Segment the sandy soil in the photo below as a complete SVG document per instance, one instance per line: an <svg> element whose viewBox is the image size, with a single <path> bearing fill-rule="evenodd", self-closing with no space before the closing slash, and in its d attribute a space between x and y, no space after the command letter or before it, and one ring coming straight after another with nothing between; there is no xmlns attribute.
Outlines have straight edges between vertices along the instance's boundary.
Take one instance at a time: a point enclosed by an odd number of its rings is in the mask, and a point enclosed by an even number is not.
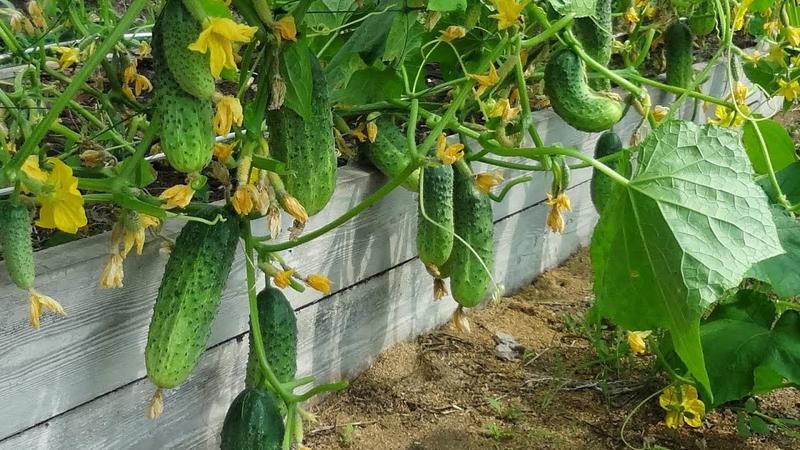
<svg viewBox="0 0 800 450"><path fill-rule="evenodd" d="M649 358L624 357L617 365L600 364L580 320L591 299L591 273L588 255L584 249L562 266L545 274L518 294L471 315L472 334L460 333L449 325L387 351L344 392L329 397L313 409L320 421L307 431L307 443L313 450L332 449L431 450L526 449L625 449L619 433L627 415L640 403L669 382L652 370ZM800 442L776 432L764 437L740 438L736 432L735 414L729 411L714 412L707 416L702 429L668 430L663 424L663 413L654 397L643 404L625 427L625 440L635 448L708 449L800 449ZM762 410L780 417L800 417L800 393L786 390L758 400ZM503 361L495 356L493 334L500 329L511 334L527 349L521 361Z"/></svg>

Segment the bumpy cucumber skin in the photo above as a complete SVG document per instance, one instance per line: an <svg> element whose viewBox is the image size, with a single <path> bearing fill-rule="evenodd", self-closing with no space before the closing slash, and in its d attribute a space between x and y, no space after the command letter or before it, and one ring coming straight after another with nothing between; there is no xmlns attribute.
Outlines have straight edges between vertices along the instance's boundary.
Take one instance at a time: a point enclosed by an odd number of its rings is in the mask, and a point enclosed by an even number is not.
<svg viewBox="0 0 800 450"><path fill-rule="evenodd" d="M590 186L591 199L598 213L601 214L609 200L614 187L614 181L604 174L595 170L593 170ZM609 130L603 133L599 138L596 144L594 155L596 159L616 153L624 148L620 138L614 131ZM616 162L609 162L605 164L615 170L617 166Z"/></svg>
<svg viewBox="0 0 800 450"><path fill-rule="evenodd" d="M159 18L162 43L167 66L178 85L186 92L199 99L210 100L215 91L215 83L210 71L209 55L193 51L188 48L197 38L202 30L201 26L184 6L182 0L167 0Z"/></svg>
<svg viewBox="0 0 800 450"><path fill-rule="evenodd" d="M259 322L262 340L265 347L266 358L278 380L283 383L293 380L296 372L297 326L294 311L289 301L279 289L272 287L267 287L258 294L257 298ZM251 339L245 383L248 388L261 388L265 378L258 359ZM251 327L251 337L253 332Z"/></svg>
<svg viewBox="0 0 800 450"><path fill-rule="evenodd" d="M183 228L169 257L159 289L149 330L145 356L148 377L156 385L163 388L172 388L184 381L198 363L211 331L211 326L221 298L221 293L231 268L236 248L239 230L237 217L227 209L211 207L200 212L199 216L212 221L220 213L226 220L210 226L199 222L189 222Z"/></svg>
<svg viewBox="0 0 800 450"><path fill-rule="evenodd" d="M584 17L575 19L572 28L575 35L588 55L602 65L607 66L611 60L613 36L612 0L598 0L596 4L595 15L592 17ZM606 91L610 89L610 81L606 78L593 78L589 80L589 84L594 90Z"/></svg>
<svg viewBox="0 0 800 450"><path fill-rule="evenodd" d="M35 270L31 234L32 230L29 213L25 206L15 201L0 201L0 245L5 262L5 266L10 278L20 289L27 290L34 286Z"/></svg>
<svg viewBox="0 0 800 450"><path fill-rule="evenodd" d="M382 116L375 121L379 132L374 142L362 146L370 162L390 179L400 175L411 161L407 148L405 136L389 117ZM419 170L415 170L402 185L411 192L419 192Z"/></svg>
<svg viewBox="0 0 800 450"><path fill-rule="evenodd" d="M160 120L161 130L161 148L173 168L184 173L198 173L211 161L213 153L214 137L212 128L213 108L210 100L202 100L189 94L179 86L168 67L163 46L162 29L163 23L157 22L153 30L153 52L155 69L153 79L155 91L154 102L154 115Z"/></svg>
<svg viewBox="0 0 800 450"><path fill-rule="evenodd" d="M268 393L251 388L246 388L231 403L225 417L221 434L221 450L277 450L281 449L284 431L284 422L274 398Z"/></svg>
<svg viewBox="0 0 800 450"><path fill-rule="evenodd" d="M693 78L693 71L692 66L693 62L692 35L691 31L685 23L676 21L666 29L664 38L665 44L666 70L666 78L667 84L678 87L685 88L689 87Z"/></svg>
<svg viewBox="0 0 800 450"><path fill-rule="evenodd" d="M315 56L311 55L312 79L312 120L307 121L288 107L284 107L276 111L269 111L267 115L271 155L285 163L290 174L282 177L287 191L296 198L310 216L320 212L331 198L335 187L337 164L333 131L333 120L329 102L328 88L324 72Z"/></svg>
<svg viewBox="0 0 800 450"><path fill-rule="evenodd" d="M454 232L468 243L491 271L493 266L493 215L489 197L477 189L472 178L461 174L459 170L454 170L454 189L453 193L454 213ZM474 254L460 240L454 240L452 252L444 270L449 274L451 282L451 293L456 302L465 307L475 307L483 301L491 285L491 278Z"/></svg>
<svg viewBox="0 0 800 450"><path fill-rule="evenodd" d="M447 262L453 249L454 233L453 185L454 181L452 165L440 165L425 168L423 174L422 191L422 197L419 208L416 243L420 260L427 265L440 267ZM425 212L430 219L444 227L443 229L428 221L422 214L422 205L425 209Z"/></svg>
<svg viewBox="0 0 800 450"><path fill-rule="evenodd" d="M552 55L546 64L544 77L545 83L544 89L549 98L554 110L563 120L576 129L589 132L603 131L608 129L621 119L623 111L622 105L618 101L598 93L591 89L587 83L585 68L583 61L571 50L565 48Z"/></svg>

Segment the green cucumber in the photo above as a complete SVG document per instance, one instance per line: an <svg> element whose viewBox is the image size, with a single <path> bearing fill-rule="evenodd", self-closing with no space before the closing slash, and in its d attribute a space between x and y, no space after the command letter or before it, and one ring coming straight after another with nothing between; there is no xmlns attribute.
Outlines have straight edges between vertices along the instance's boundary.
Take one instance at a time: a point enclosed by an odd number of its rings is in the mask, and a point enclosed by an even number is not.
<svg viewBox="0 0 800 450"><path fill-rule="evenodd" d="M282 448L283 437L285 428L282 416L273 396L265 392L250 388L246 388L231 403L225 417L221 434L221 450L278 450Z"/></svg>
<svg viewBox="0 0 800 450"><path fill-rule="evenodd" d="M155 91L154 98L154 117L159 121L161 129L161 148L173 168L183 173L199 173L211 160L213 155L214 137L212 126L213 108L210 100L203 100L191 95L182 89L169 70L161 36L162 23L157 23L153 31L153 43L154 71L153 82Z"/></svg>
<svg viewBox="0 0 800 450"><path fill-rule="evenodd" d="M371 163L389 178L393 178L401 174L408 164L412 162L412 158L407 147L406 135L399 129L389 117L382 116L375 120L379 131L374 143L367 143L361 146ZM406 180L402 185L407 189L413 192L419 192L419 180L420 172L416 169Z"/></svg>
<svg viewBox="0 0 800 450"><path fill-rule="evenodd" d="M607 130L622 118L623 108L620 102L608 96L596 92L588 85L584 63L572 49L565 48L552 55L546 64L544 76L545 83L544 88L554 110L566 123L579 130L592 132Z"/></svg>
<svg viewBox="0 0 800 450"><path fill-rule="evenodd" d="M597 0L594 15L575 19L572 28L575 35L588 55L593 59L604 66L608 66L611 59L613 36L612 0ZM606 91L610 89L610 82L606 77L591 78L588 83L594 90Z"/></svg>
<svg viewBox="0 0 800 450"><path fill-rule="evenodd" d="M593 170L590 186L591 199L598 213L602 214L605 207L611 197L616 184L613 180L606 175L596 170ZM624 149L623 145L619 137L612 129L602 134L597 141L595 149L594 156L597 159L614 154ZM609 168L617 170L623 170L622 176L629 176L629 164L620 164L616 161L611 161L605 163Z"/></svg>
<svg viewBox="0 0 800 450"><path fill-rule="evenodd" d="M444 271L450 275L451 293L456 302L465 307L475 307L483 301L489 290L492 278L483 265L491 272L493 265L493 218L491 202L487 194L480 192L475 185L473 178L464 174L459 170L454 170L453 202L454 206L454 230L475 252L474 254L461 240L455 240L451 254Z"/></svg>
<svg viewBox="0 0 800 450"><path fill-rule="evenodd" d="M447 262L453 249L454 233L453 185L454 181L452 165L438 165L425 168L423 172L422 187L422 192L419 204L416 244L420 260L427 266L440 267ZM422 214L423 205L428 218L442 226L438 226L426 219Z"/></svg>
<svg viewBox="0 0 800 450"><path fill-rule="evenodd" d="M286 297L279 289L272 287L267 287L257 295L258 317L261 337L264 344L267 361L279 381L285 383L293 380L296 372L297 326L294 310ZM265 376L260 365L251 337L245 383L247 387L264 389L266 385ZM253 331L251 326L251 336L253 336Z"/></svg>
<svg viewBox="0 0 800 450"><path fill-rule="evenodd" d="M321 211L331 198L335 187L337 163L333 130L334 125L329 100L328 88L324 72L315 56L311 53L312 87L311 120L306 120L287 106L267 113L271 156L284 163L289 174L282 177L287 190L305 209L309 217Z"/></svg>
<svg viewBox="0 0 800 450"><path fill-rule="evenodd" d="M693 59L692 36L691 31L687 25L680 21L673 22L666 30L664 38L665 46L666 68L666 82L670 85L686 89L691 85L693 77Z"/></svg>
<svg viewBox="0 0 800 450"><path fill-rule="evenodd" d="M25 206L13 200L0 201L0 248L5 261L5 266L10 278L19 289L28 290L33 287L35 275L35 269L31 234L32 228L29 213Z"/></svg>
<svg viewBox="0 0 800 450"><path fill-rule="evenodd" d="M219 304L223 288L231 268L239 236L239 224L237 216L226 208L208 207L197 215L208 220L215 220L218 214L223 218L213 225L192 221L186 224L179 235L167 263L155 303L145 351L145 360L148 378L159 388L172 388L183 382L198 363L211 331L211 326Z"/></svg>
<svg viewBox="0 0 800 450"><path fill-rule="evenodd" d="M166 64L177 84L186 92L193 96L203 100L210 100L215 92L215 83L210 70L209 55L190 50L189 46L196 40L202 30L202 26L190 13L184 6L182 0L167 0L158 18L159 24L159 36L162 42Z"/></svg>

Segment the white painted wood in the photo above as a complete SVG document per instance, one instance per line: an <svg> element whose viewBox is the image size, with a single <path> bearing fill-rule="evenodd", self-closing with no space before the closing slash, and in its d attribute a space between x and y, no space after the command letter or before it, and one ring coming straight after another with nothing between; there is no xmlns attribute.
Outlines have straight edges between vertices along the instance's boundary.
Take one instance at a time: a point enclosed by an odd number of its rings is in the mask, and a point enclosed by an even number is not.
<svg viewBox="0 0 800 450"><path fill-rule="evenodd" d="M11 285L4 271L0 269L0 302L5 310L0 322L0 405L0 440L143 377L145 373L142 356L153 302L165 261L158 253L156 245L147 245L143 256L126 260L126 287L118 290L99 290L96 281L106 259L107 235L100 235L37 253L37 287L61 301L70 316L63 318L45 316L41 331L32 331L27 324L27 306L23 294ZM416 210L413 194L400 189L344 226L310 243L285 253L288 262L303 273L322 272L332 279L335 291L347 292L354 285L414 257ZM309 230L318 227L345 212L379 187L385 180L380 175L357 168L340 168L337 190L329 206L310 221ZM235 262L209 344L217 345L245 332L247 317L243 263L241 256ZM497 260L511 261L502 273L506 287L515 286L538 275L537 261L548 261L546 254L524 253L530 244L510 240L499 243ZM535 112L534 118L545 142L576 146L590 153L599 134L577 132L565 124L550 110ZM549 188L550 177L540 173L530 182L515 188L502 203L494 206L495 219L504 218L540 202ZM640 119L633 110L615 128L625 143ZM704 90L719 93L728 91L724 71L715 70ZM299 309L320 297L309 289L306 293L290 295L293 306ZM533 242L544 239L544 214L518 231L537 230ZM653 104L670 105L673 95L651 91ZM581 183L589 178L590 170L580 170L573 173L573 183ZM692 100L683 107L682 117L691 117ZM176 234L181 223L170 223L167 235ZM255 230L266 231L263 221L256 221ZM705 121L701 108L696 119ZM347 362L339 362L341 369L348 369ZM519 173L506 171L507 179Z"/></svg>
<svg viewBox="0 0 800 450"><path fill-rule="evenodd" d="M242 387L247 356L247 340L235 337L206 352L199 367L184 385L166 394L164 415L156 421L147 420L145 413L153 388L147 379L141 379L28 430L1 441L0 450L37 448L60 449L101 449L218 448L218 435L227 406ZM300 333L298 344L298 375L315 374L319 383L352 377L370 364L380 351L431 329L448 319L456 305L449 299L438 302L432 301L432 283L421 263L414 259L319 302L301 308L297 314ZM540 204L504 218L495 224L496 274L508 287L516 288L529 282L534 275L558 264L582 245L588 244L596 216L588 196L588 182L570 191L575 211L569 217L565 234L544 233L542 227L549 207ZM518 268L521 263L531 270L524 275Z"/></svg>

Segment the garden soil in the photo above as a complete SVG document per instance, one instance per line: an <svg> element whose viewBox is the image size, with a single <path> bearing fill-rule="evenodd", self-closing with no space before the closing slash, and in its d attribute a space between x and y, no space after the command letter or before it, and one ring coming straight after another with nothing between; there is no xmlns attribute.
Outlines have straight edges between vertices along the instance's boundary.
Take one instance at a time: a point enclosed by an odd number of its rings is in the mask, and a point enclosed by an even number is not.
<svg viewBox="0 0 800 450"><path fill-rule="evenodd" d="M651 369L650 357L625 357L616 364L600 364L592 345L583 329L581 320L592 300L592 275L587 250L582 250L560 267L548 272L517 294L470 315L471 333L458 332L451 324L387 351L345 391L328 397L312 409L319 421L306 429L306 443L311 449L420 450L537 449L625 449L620 432L629 414L641 404L625 425L624 439L634 448L707 449L760 449L771 450L800 448L800 442L780 433L743 439L736 432L736 414L727 409L708 414L701 429L668 430L663 424L664 414L655 396L647 399L669 382ZM771 416L799 418L800 414L800 393L786 389L758 399L760 409ZM520 360L504 361L495 356L494 334L499 330L509 333L526 349Z"/></svg>

